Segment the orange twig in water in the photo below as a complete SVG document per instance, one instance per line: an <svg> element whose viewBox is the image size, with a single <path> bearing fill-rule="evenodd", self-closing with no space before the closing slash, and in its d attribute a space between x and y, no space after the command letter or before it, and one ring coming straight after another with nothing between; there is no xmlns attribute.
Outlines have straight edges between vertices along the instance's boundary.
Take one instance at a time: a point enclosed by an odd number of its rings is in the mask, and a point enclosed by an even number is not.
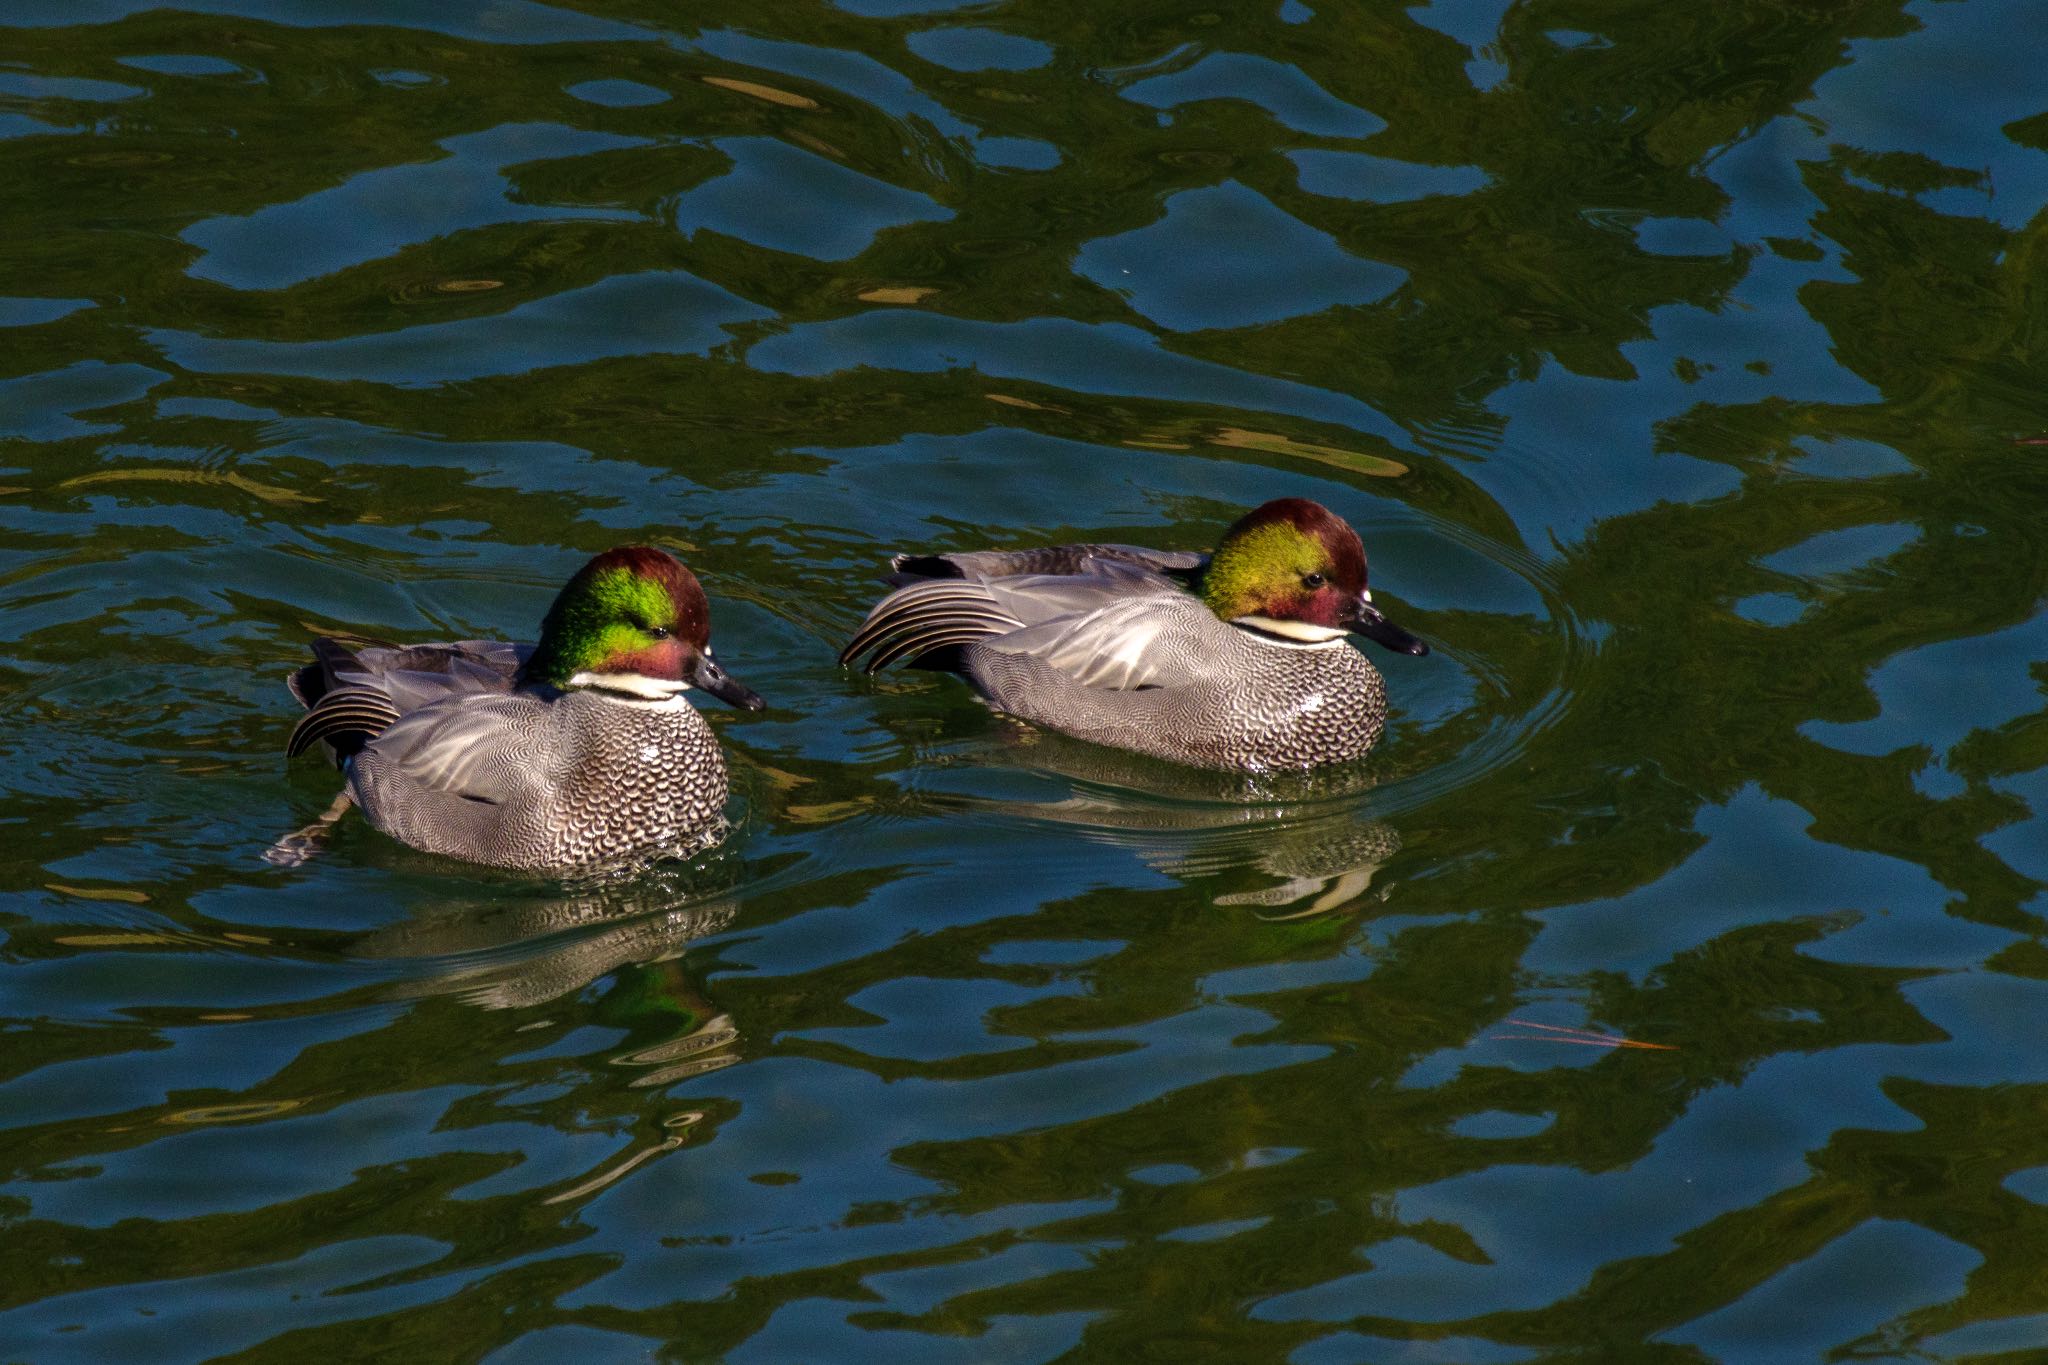
<svg viewBox="0 0 2048 1365"><path fill-rule="evenodd" d="M1542 1031L1530 1034L1488 1034L1488 1041L1539 1041L1614 1048L1628 1048L1650 1050L1678 1050L1675 1045L1640 1041L1587 1029L1553 1025L1511 1017L1504 1022L1521 1028Z"/></svg>

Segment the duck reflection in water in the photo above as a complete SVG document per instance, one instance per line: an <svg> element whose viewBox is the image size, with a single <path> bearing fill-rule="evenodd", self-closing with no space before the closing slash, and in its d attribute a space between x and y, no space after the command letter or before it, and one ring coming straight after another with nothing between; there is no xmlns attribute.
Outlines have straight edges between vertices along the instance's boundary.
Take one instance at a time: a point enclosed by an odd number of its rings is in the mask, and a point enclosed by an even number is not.
<svg viewBox="0 0 2048 1365"><path fill-rule="evenodd" d="M740 1061L738 1028L691 976L682 961L689 944L726 928L738 908L732 898L689 903L678 876L655 874L630 883L594 883L556 887L559 893L444 900L404 921L372 931L353 946L362 958L415 960L422 970L391 990L395 998L452 996L484 1009L532 1009L572 994L608 975L613 981L591 1011L593 1022L626 1030L629 1047L610 1059L614 1065L640 1072L627 1083L635 1088L663 1085Z"/></svg>
<svg viewBox="0 0 2048 1365"><path fill-rule="evenodd" d="M1240 884L1210 893L1214 905L1254 908L1265 919L1295 919L1357 907L1366 896L1384 899L1388 889L1374 878L1403 845L1393 825L1361 815L1361 798L1378 780L1368 768L1244 775L1195 769L1068 738L1005 718L998 738L982 751L955 753L954 765L976 763L1050 776L1066 793L1040 801L964 795L954 798L969 806L1025 820L1066 825L1082 838L1131 850L1151 869L1186 883L1205 880Z"/></svg>

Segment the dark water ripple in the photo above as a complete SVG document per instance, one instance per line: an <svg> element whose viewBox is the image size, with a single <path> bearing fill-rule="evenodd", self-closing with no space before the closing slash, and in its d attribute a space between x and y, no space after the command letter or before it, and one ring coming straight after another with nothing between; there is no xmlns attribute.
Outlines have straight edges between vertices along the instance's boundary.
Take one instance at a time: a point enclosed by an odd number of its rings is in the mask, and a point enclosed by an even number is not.
<svg viewBox="0 0 2048 1365"><path fill-rule="evenodd" d="M2035 1359L2048 1344L2048 1063L2048 361L2042 353L2048 30L2021 0L1835 5L997 6L894 0L764 6L354 0L7 0L0 25L0 1038L0 1360L856 1360L1729 1361ZM628 538L677 547L711 588L722 658L774 706L713 717L736 764L735 837L719 852L621 884L542 884L448 867L346 823L326 857L285 872L258 855L326 802L332 776L281 763L286 672L311 633L337 626L403 638L522 634L585 555ZM1437 651L1384 662L1397 712L1363 771L1313 780L1202 780L997 721L946 678L845 676L831 662L893 549L1070 538L1202 546L1246 506L1285 492L1323 499L1364 530L1378 597Z"/></svg>

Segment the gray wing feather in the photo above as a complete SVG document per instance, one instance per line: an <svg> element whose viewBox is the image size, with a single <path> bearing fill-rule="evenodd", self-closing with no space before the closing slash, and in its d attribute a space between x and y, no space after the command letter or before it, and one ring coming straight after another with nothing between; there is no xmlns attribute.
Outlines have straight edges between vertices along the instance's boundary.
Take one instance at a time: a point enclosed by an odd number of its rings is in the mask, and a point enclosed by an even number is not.
<svg viewBox="0 0 2048 1365"><path fill-rule="evenodd" d="M1194 612L1208 618L1207 609L1194 599L1180 594L1121 599L1094 611L1057 618L981 643L981 648L1001 653L1034 657L1084 687L1113 691L1172 686L1192 680L1187 661L1200 656L1193 643Z"/></svg>
<svg viewBox="0 0 2048 1365"><path fill-rule="evenodd" d="M902 658L918 659L953 646L980 646L1033 655L1090 686L1122 691L1151 685L1162 661L1144 658L1154 632L1164 625L1142 608L1193 602L1182 577L1206 564L1207 556L1109 545L1077 545L1018 551L982 551L934 556L896 556L898 589L881 600L840 655L842 665L867 657L869 673ZM1168 606L1164 616L1178 619L1178 609Z"/></svg>
<svg viewBox="0 0 2048 1365"><path fill-rule="evenodd" d="M975 551L928 555L899 554L892 559L892 567L900 573L924 577L960 577L990 579L1026 575L1083 575L1099 572L1109 565L1148 571L1158 575L1191 575L1207 564L1207 553L1163 551L1117 544L1079 544L1042 547L1015 551Z"/></svg>
<svg viewBox="0 0 2048 1365"><path fill-rule="evenodd" d="M380 785L395 781L420 791L441 793L473 801L501 803L529 788L539 769L544 768L543 741L535 732L544 704L526 695L475 697L432 705L403 716L371 740L353 762L356 767L376 768Z"/></svg>
<svg viewBox="0 0 2048 1365"><path fill-rule="evenodd" d="M348 662L330 668L337 686L372 687L385 693L403 714L452 695L508 693L514 688L518 668L532 651L532 646L492 641L462 641L453 643L358 649Z"/></svg>
<svg viewBox="0 0 2048 1365"><path fill-rule="evenodd" d="M986 582L987 592L1001 607L1028 627L1078 613L1095 611L1122 601L1187 597L1183 586L1141 567L1105 561L1090 573L1071 575L1040 574L1009 577Z"/></svg>

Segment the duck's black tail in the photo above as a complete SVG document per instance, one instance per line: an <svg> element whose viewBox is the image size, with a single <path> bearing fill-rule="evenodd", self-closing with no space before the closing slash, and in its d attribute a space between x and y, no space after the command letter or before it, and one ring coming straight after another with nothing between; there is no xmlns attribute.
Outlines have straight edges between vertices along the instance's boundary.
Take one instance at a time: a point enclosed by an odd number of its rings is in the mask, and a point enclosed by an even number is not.
<svg viewBox="0 0 2048 1365"><path fill-rule="evenodd" d="M872 673L905 658L912 667L957 671L962 648L983 639L1021 629L1024 623L1000 606L983 583L975 579L951 578L917 578L881 600L840 654L838 662ZM899 561L899 570L910 567Z"/></svg>
<svg viewBox="0 0 2048 1365"><path fill-rule="evenodd" d="M364 647L389 648L378 642L356 637L321 637L312 642L313 661L287 676L287 687L307 710L294 729L287 744L287 758L296 757L318 742L327 742L338 767L401 715L398 707L387 694L369 687L341 684L339 673L362 671L357 652Z"/></svg>

